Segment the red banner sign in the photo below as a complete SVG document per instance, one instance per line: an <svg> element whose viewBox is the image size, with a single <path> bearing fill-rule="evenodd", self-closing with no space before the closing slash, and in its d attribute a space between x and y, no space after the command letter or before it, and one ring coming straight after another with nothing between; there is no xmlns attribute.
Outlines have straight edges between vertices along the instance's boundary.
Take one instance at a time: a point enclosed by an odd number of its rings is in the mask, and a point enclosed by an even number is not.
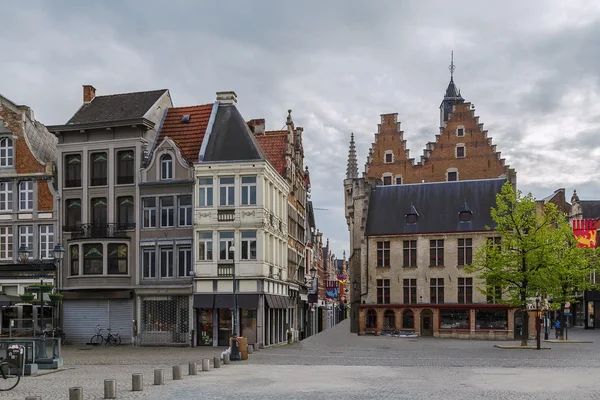
<svg viewBox="0 0 600 400"><path fill-rule="evenodd" d="M597 230L598 220L594 219L584 219L582 220L573 220L572 223L573 231L578 243L578 247L591 248L597 248Z"/></svg>

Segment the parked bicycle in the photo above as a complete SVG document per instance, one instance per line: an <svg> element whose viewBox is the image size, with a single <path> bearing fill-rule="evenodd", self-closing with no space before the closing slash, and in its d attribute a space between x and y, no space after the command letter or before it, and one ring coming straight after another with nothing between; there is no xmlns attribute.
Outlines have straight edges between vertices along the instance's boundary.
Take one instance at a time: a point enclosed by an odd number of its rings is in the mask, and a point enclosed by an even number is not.
<svg viewBox="0 0 600 400"><path fill-rule="evenodd" d="M21 374L19 368L8 362L2 360L4 359L0 357L0 391L7 391L11 390L17 386L20 381Z"/></svg>
<svg viewBox="0 0 600 400"><path fill-rule="evenodd" d="M43 337L45 338L49 337L50 338L60 338L60 341L61 345L64 345L66 336L65 335L61 328L57 327L50 329L47 328L43 330Z"/></svg>
<svg viewBox="0 0 600 400"><path fill-rule="evenodd" d="M96 329L96 333L90 340L91 345L101 345L103 342L106 345L121 345L121 338L118 332L113 334L111 328L105 328L108 332L106 337L101 333L104 329L97 325Z"/></svg>

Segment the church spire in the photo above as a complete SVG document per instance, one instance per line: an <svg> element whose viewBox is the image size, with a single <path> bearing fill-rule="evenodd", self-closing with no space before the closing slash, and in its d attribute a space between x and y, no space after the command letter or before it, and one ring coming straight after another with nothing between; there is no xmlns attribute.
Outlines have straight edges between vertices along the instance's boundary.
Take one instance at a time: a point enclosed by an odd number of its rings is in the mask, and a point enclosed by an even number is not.
<svg viewBox="0 0 600 400"><path fill-rule="evenodd" d="M445 93L444 98L440 107L440 126L443 126L448 119L449 115L452 112L453 104L464 103L464 99L461 95L454 82L453 77L456 67L453 56L453 50L451 53L451 62L448 68L451 74L451 78Z"/></svg>
<svg viewBox="0 0 600 400"><path fill-rule="evenodd" d="M346 178L351 179L358 178L358 171L356 151L354 138L354 134L351 132L351 137L349 149Z"/></svg>

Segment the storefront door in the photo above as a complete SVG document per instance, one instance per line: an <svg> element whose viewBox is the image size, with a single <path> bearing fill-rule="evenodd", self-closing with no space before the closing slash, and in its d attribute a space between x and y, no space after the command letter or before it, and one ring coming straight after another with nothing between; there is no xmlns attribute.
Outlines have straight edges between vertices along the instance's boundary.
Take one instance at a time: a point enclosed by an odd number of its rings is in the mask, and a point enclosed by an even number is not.
<svg viewBox="0 0 600 400"><path fill-rule="evenodd" d="M197 346L213 346L213 309L197 309Z"/></svg>
<svg viewBox="0 0 600 400"><path fill-rule="evenodd" d="M230 309L222 309L218 309L218 346L229 346L229 339L232 334L232 313Z"/></svg>
<svg viewBox="0 0 600 400"><path fill-rule="evenodd" d="M421 312L421 335L424 336L432 336L433 334L433 314L431 310L427 309Z"/></svg>
<svg viewBox="0 0 600 400"><path fill-rule="evenodd" d="M519 310L515 311L514 318L514 338L515 340L519 339L523 339L525 334L524 330L523 317L523 312Z"/></svg>

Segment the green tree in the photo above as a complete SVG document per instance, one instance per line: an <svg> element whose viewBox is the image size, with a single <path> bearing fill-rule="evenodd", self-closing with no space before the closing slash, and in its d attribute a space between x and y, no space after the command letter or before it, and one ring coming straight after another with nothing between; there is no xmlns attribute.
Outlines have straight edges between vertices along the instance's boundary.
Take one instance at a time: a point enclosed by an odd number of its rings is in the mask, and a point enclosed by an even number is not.
<svg viewBox="0 0 600 400"><path fill-rule="evenodd" d="M466 270L471 273L476 272L485 285L478 290L488 295L496 288L500 288L503 297L498 302L522 309L524 318L522 346L526 346L529 333L527 308L529 299L533 298L546 282L552 253L557 246L555 241L556 227L563 217L554 204L545 202L539 209L532 194L524 195L519 191L515 192L510 184L506 183L497 197L496 207L491 209L491 216L497 226L491 228L502 238L500 244L490 241L475 252L473 265Z"/></svg>
<svg viewBox="0 0 600 400"><path fill-rule="evenodd" d="M576 292L588 290L591 287L590 274L592 270L592 265L595 265L595 249L579 247L570 225L565 218L561 221L557 227L555 236L557 244L556 248L551 255L549 262L549 271L545 278L544 287L553 299L553 309L558 309L560 312L561 324L562 329L560 338L564 340L564 335L566 323L565 313L565 302L577 302Z"/></svg>

